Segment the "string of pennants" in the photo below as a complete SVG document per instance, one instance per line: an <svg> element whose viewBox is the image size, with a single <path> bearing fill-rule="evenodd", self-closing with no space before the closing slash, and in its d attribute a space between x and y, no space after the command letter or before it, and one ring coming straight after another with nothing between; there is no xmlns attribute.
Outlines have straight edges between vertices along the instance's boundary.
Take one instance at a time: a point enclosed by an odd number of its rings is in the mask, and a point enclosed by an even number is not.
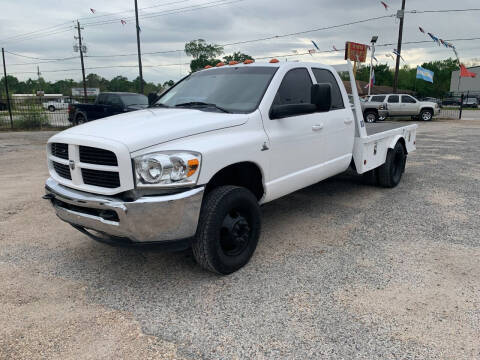
<svg viewBox="0 0 480 360"><path fill-rule="evenodd" d="M120 19L120 23L123 25L126 25L127 24L126 20L122 19ZM98 11L92 8L90 8L90 12L93 14L94 14Z"/></svg>

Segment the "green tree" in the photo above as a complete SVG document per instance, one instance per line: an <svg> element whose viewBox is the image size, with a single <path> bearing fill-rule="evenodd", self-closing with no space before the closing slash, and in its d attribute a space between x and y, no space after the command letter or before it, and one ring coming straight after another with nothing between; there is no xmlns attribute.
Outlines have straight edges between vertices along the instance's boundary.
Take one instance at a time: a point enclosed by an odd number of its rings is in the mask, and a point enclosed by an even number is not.
<svg viewBox="0 0 480 360"><path fill-rule="evenodd" d="M219 45L213 44L209 44L203 39L196 39L198 40L193 40L185 44L185 53L188 55L194 57L190 64L191 71L194 72L204 68L207 64L213 66L221 61L215 58L223 53L223 47Z"/></svg>
<svg viewBox="0 0 480 360"><path fill-rule="evenodd" d="M239 52L235 52L231 55L228 55L224 56L223 60L227 63L231 61L243 62L248 59L250 60L254 60L253 59L250 55Z"/></svg>

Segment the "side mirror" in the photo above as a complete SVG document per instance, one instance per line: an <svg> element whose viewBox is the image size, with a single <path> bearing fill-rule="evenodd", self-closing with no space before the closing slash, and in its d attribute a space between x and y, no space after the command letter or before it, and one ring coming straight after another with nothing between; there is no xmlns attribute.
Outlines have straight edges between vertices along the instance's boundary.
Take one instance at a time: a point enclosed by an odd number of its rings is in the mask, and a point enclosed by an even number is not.
<svg viewBox="0 0 480 360"><path fill-rule="evenodd" d="M318 84L313 84L311 88L311 103L315 105L318 111L330 111L331 107L331 85L327 83L322 83Z"/></svg>

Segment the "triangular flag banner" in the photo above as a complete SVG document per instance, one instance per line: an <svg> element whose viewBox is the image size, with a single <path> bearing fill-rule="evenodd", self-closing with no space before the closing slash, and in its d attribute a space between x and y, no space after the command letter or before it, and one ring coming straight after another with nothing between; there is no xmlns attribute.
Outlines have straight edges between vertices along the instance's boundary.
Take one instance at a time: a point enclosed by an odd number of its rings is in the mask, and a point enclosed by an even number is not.
<svg viewBox="0 0 480 360"><path fill-rule="evenodd" d="M90 7L90 10L93 14L97 11L95 9L91 8Z"/></svg>
<svg viewBox="0 0 480 360"><path fill-rule="evenodd" d="M333 47L332 47L334 51L338 51L338 50L335 46L334 44Z"/></svg>
<svg viewBox="0 0 480 360"><path fill-rule="evenodd" d="M475 78L477 74L469 71L467 69L463 64L460 64L460 77L468 77Z"/></svg>
<svg viewBox="0 0 480 360"><path fill-rule="evenodd" d="M384 2L385 1L380 1L380 3L384 6L385 10L388 10L389 5Z"/></svg>
<svg viewBox="0 0 480 360"><path fill-rule="evenodd" d="M126 21L122 19L121 22L122 25L125 25L126 23Z"/></svg>
<svg viewBox="0 0 480 360"><path fill-rule="evenodd" d="M421 27L419 27L420 32L421 32L425 34L425 30Z"/></svg>
<svg viewBox="0 0 480 360"><path fill-rule="evenodd" d="M428 31L428 35L432 38L431 39L434 41L440 46L439 40L436 36L429 32Z"/></svg>
<svg viewBox="0 0 480 360"><path fill-rule="evenodd" d="M319 48L317 44L312 40L311 41L312 43L317 50L319 50Z"/></svg>

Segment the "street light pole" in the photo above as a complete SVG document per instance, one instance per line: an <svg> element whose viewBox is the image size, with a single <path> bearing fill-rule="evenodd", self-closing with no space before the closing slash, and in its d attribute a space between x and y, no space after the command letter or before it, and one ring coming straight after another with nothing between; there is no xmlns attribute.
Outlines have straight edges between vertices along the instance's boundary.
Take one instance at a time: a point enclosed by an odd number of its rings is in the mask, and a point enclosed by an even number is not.
<svg viewBox="0 0 480 360"><path fill-rule="evenodd" d="M141 58L140 37L140 29L138 15L138 9L137 0L134 0L135 8L136 28L137 45L138 59L139 72L140 84L140 93L142 93L143 95L144 89L143 83L142 62Z"/></svg>
<svg viewBox="0 0 480 360"><path fill-rule="evenodd" d="M368 96L372 95L371 94L371 89L373 85L372 82L373 64L373 59L375 51L375 44L378 39L378 36L373 36L371 40L371 52L370 71L369 77Z"/></svg>
<svg viewBox="0 0 480 360"><path fill-rule="evenodd" d="M400 64L401 54L402 41L403 33L403 28L405 11L405 1L407 0L402 0L402 6L401 10L397 13L397 17L400 17L399 31L397 49L397 54L395 72L393 88L393 93L397 93L398 83L399 68Z"/></svg>

